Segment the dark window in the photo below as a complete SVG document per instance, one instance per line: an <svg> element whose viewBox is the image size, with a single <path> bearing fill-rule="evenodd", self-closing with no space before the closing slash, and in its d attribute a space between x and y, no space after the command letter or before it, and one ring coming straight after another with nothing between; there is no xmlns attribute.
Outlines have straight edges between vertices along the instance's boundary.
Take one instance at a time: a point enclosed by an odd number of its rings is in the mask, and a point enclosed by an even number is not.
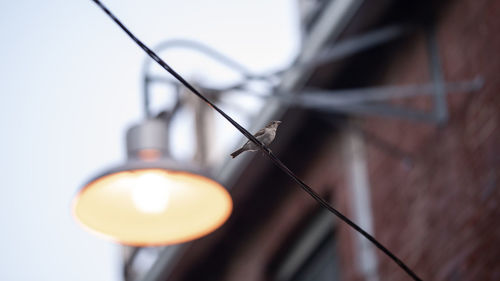
<svg viewBox="0 0 500 281"><path fill-rule="evenodd" d="M312 254L298 270L291 280L294 281L327 281L340 280L339 277L338 258L336 252L336 241L333 232L329 235L318 246L313 252Z"/></svg>
<svg viewBox="0 0 500 281"><path fill-rule="evenodd" d="M300 225L297 232L293 233L293 238L284 243L284 254L279 255L275 261L274 268L271 280L276 281L329 281L340 280L334 222L335 220L329 212L323 210L319 210L305 219L305 223Z"/></svg>

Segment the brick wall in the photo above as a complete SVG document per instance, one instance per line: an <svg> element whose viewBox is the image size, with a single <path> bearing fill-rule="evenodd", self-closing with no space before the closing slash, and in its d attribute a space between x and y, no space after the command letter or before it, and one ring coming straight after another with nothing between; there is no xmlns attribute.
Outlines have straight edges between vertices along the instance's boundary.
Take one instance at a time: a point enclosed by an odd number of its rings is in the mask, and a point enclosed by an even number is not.
<svg viewBox="0 0 500 281"><path fill-rule="evenodd" d="M488 0L464 0L451 2L443 11L437 24L438 40L446 81L457 81L471 79L480 73L486 82L480 92L448 95L450 121L443 127L386 119L371 118L363 120L363 128L371 133L406 152L412 160L411 166L402 158L390 154L368 140L368 161L375 226L375 236L409 264L425 280L500 280L500 125L500 1ZM389 61L380 84L403 84L429 81L427 60L424 38L417 35ZM405 274L389 259L379 254L381 280L408 280ZM416 98L406 104L425 108L430 104L426 98ZM347 264L346 272L355 272ZM345 280L357 280L345 274Z"/></svg>

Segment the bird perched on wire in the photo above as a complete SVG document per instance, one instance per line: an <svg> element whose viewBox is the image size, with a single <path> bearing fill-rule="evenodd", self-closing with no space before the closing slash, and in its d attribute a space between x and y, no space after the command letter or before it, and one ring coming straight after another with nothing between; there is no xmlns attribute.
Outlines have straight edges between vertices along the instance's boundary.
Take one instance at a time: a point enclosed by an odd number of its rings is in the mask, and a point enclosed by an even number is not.
<svg viewBox="0 0 500 281"><path fill-rule="evenodd" d="M267 126L260 130L255 134L254 135L257 139L267 146L268 145L274 140L278 126L281 124L281 121L271 121ZM231 157L234 158L240 154L245 151L257 151L259 148L259 146L251 141L252 140L248 140L241 148L231 153Z"/></svg>

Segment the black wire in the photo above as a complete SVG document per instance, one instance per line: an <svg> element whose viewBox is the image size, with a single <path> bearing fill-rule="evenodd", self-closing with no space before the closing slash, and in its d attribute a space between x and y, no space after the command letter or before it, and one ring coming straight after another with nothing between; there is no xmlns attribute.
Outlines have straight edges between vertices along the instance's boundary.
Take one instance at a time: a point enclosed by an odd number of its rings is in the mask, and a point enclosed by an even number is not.
<svg viewBox="0 0 500 281"><path fill-rule="evenodd" d="M183 39L175 39L171 40L165 41L157 45L153 50L157 52L162 51L168 48L177 47L189 48L202 53L210 57L214 60L226 66L239 73L247 79L266 80L266 76L261 75L257 75L253 73L242 64L220 52L203 43L191 40Z"/></svg>
<svg viewBox="0 0 500 281"><path fill-rule="evenodd" d="M268 157L282 170L289 176L303 189L311 196L322 206L334 214L370 241L383 252L388 256L397 264L409 275L415 280L421 281L421 279L404 263L390 251L373 237L333 207L315 192L289 169L272 153L270 149L266 146L219 108L197 90L175 71L157 55L145 45L126 28L99 0L92 0L111 18L129 35L131 39L135 41L149 56L196 95L224 117L246 137L260 147L260 149L267 153Z"/></svg>

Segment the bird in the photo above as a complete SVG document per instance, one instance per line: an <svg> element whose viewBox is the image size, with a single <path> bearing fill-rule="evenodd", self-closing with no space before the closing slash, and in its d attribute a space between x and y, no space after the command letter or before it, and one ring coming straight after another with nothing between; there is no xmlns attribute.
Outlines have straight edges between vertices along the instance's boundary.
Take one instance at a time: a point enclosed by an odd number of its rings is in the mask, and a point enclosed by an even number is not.
<svg viewBox="0 0 500 281"><path fill-rule="evenodd" d="M266 146L270 144L271 144L275 137L278 126L283 122L280 121L271 121L268 125L260 130L256 133L253 135ZM240 154L245 151L257 151L259 148L259 146L251 141L252 140L248 140L242 147L230 154L232 158L234 158Z"/></svg>

